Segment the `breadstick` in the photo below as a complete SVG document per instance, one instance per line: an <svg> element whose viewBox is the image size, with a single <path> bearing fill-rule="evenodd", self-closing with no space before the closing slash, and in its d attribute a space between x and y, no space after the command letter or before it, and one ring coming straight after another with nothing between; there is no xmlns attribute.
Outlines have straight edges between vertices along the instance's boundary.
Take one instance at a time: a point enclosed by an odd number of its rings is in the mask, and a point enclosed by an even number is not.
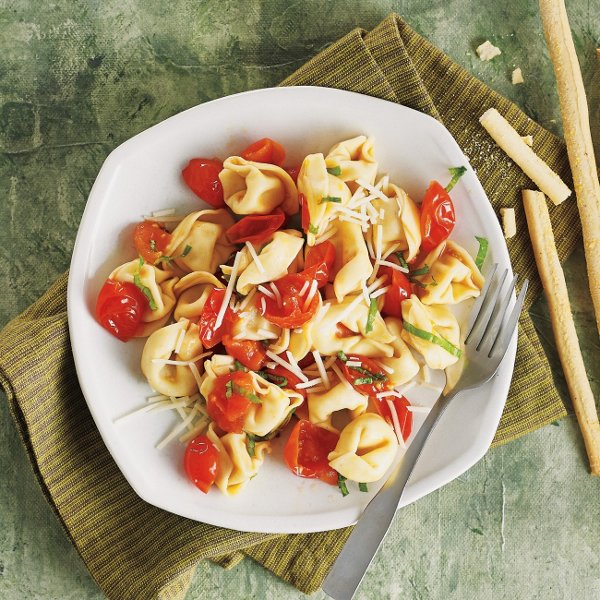
<svg viewBox="0 0 600 600"><path fill-rule="evenodd" d="M480 122L494 140L504 151L547 196L557 205L561 203L571 195L571 191L557 174L541 159L535 153L501 114L495 108L490 108L479 118Z"/></svg>
<svg viewBox="0 0 600 600"><path fill-rule="evenodd" d="M563 0L540 0L540 9L546 38L556 78L565 138L574 184L582 227L583 240L590 288L598 329L600 333L600 188L590 128L588 109L582 77L571 34L565 6Z"/></svg>
<svg viewBox="0 0 600 600"><path fill-rule="evenodd" d="M526 217L536 262L548 303L553 331L559 355L575 411L585 444L592 474L600 476L600 427L593 394L587 376L570 307L566 283L557 253L548 210L544 193L524 189L522 193Z"/></svg>

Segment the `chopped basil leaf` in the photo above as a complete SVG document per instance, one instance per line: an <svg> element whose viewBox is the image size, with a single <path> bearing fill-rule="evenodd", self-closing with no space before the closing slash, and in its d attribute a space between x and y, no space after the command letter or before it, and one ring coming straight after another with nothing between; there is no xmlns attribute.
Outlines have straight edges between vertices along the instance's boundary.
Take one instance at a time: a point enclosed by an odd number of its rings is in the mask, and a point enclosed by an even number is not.
<svg viewBox="0 0 600 600"><path fill-rule="evenodd" d="M189 245L186 245L181 255L181 257L186 257L190 252L192 250L192 246L188 244Z"/></svg>
<svg viewBox="0 0 600 600"><path fill-rule="evenodd" d="M253 393L248 391L242 387L236 384L235 382L231 381L232 385L231 388L233 392L242 396L249 400L253 403L258 404L262 403L259 397Z"/></svg>
<svg viewBox="0 0 600 600"><path fill-rule="evenodd" d="M144 264L144 260L143 257L140 256L139 259L139 265L140 269Z"/></svg>
<svg viewBox="0 0 600 600"><path fill-rule="evenodd" d="M361 378L358 378L353 381L353 384L356 385L372 384L374 381L373 377L365 377Z"/></svg>
<svg viewBox="0 0 600 600"><path fill-rule="evenodd" d="M434 287L438 285L438 282L433 278L435 277L431 276L431 281L428 285L432 287Z"/></svg>
<svg viewBox="0 0 600 600"><path fill-rule="evenodd" d="M394 253L398 260L401 267L406 268L404 269L409 269L409 266L404 257L400 251Z"/></svg>
<svg viewBox="0 0 600 600"><path fill-rule="evenodd" d="M385 381L388 379L387 375L380 373L375 373L368 370L362 367L347 367L350 369L357 372L362 374L377 381Z"/></svg>
<svg viewBox="0 0 600 600"><path fill-rule="evenodd" d="M255 457L255 439L253 435L251 434L246 433L246 445L248 453L251 458Z"/></svg>
<svg viewBox="0 0 600 600"><path fill-rule="evenodd" d="M172 258L169 256L164 255L162 256L161 256L156 260L154 264L159 264L162 262L166 262L170 265L172 265Z"/></svg>
<svg viewBox="0 0 600 600"><path fill-rule="evenodd" d="M230 398L232 396L233 392L233 382L230 380L225 383L226 393L225 391L226 398Z"/></svg>
<svg viewBox="0 0 600 600"><path fill-rule="evenodd" d="M326 203L339 203L343 202L341 197L327 196L320 199L319 204Z"/></svg>
<svg viewBox="0 0 600 600"><path fill-rule="evenodd" d="M327 168L327 172L332 175L337 176L341 175L341 168L338 164L338 166Z"/></svg>
<svg viewBox="0 0 600 600"><path fill-rule="evenodd" d="M476 265L480 271L482 267L486 257L488 249L489 242L486 238L482 237L475 236L479 243L479 247L475 262Z"/></svg>
<svg viewBox="0 0 600 600"><path fill-rule="evenodd" d="M150 247L150 248L153 252L157 251L156 243L154 239L151 239L149 243Z"/></svg>
<svg viewBox="0 0 600 600"><path fill-rule="evenodd" d="M263 371L257 371L256 373L264 379L280 387L286 387L288 384L288 379L285 377L270 373L267 373Z"/></svg>
<svg viewBox="0 0 600 600"><path fill-rule="evenodd" d="M234 370L238 371L242 371L247 372L248 369L239 361L238 360L234 360Z"/></svg>
<svg viewBox="0 0 600 600"><path fill-rule="evenodd" d="M316 235L318 234L318 228L316 227L311 223L309 223L309 225L308 229L311 234Z"/></svg>
<svg viewBox="0 0 600 600"><path fill-rule="evenodd" d="M348 495L349 493L346 483L347 478L338 473L338 486L341 492L344 497Z"/></svg>
<svg viewBox="0 0 600 600"><path fill-rule="evenodd" d="M346 362L348 359L344 352L342 351L338 351L337 354L338 358L343 362Z"/></svg>
<svg viewBox="0 0 600 600"><path fill-rule="evenodd" d="M424 266L411 272L410 275L413 276L418 276L423 275L428 273L430 269L428 265L424 265Z"/></svg>
<svg viewBox="0 0 600 600"><path fill-rule="evenodd" d="M359 483L359 490L362 492L368 492L368 490L367 483Z"/></svg>
<svg viewBox="0 0 600 600"><path fill-rule="evenodd" d="M142 283L139 271L134 274L134 284L141 290L144 295L148 300L149 306L152 311L157 310L157 306L150 289ZM143 258L140 257L139 265L141 269L144 263Z"/></svg>
<svg viewBox="0 0 600 600"><path fill-rule="evenodd" d="M403 327L408 333L439 346L454 356L460 358L462 353L461 350L444 338L427 331L418 328L405 320L403 323Z"/></svg>
<svg viewBox="0 0 600 600"><path fill-rule="evenodd" d="M377 303L376 299L371 299L368 314L367 321L365 329L365 333L368 333L372 331L374 322L377 312Z"/></svg>
<svg viewBox="0 0 600 600"><path fill-rule="evenodd" d="M452 176L451 180L445 188L447 192L450 192L462 176L463 176L467 169L463 166L459 167L455 167L449 168L450 173Z"/></svg>

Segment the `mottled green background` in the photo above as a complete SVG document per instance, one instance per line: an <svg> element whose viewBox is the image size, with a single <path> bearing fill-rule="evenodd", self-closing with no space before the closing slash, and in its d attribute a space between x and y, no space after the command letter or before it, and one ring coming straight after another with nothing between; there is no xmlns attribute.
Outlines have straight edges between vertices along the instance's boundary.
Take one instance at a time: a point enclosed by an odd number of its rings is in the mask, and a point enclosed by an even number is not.
<svg viewBox="0 0 600 600"><path fill-rule="evenodd" d="M371 27L393 10L478 77L520 104L530 116L560 134L557 95L534 0L472 2L468 0L394 1L389 0L284 2L279 0L219 1L166 0L56 1L0 1L0 327L39 296L68 265L77 227L92 183L106 155L121 142L158 121L198 103L242 90L274 85L310 57L355 26ZM402 511L359 592L358 599L591 599L599 597L600 481L591 478L573 416L492 452L464 476ZM0 597L8 599L95 599L103 598L44 500L31 471L4 402L0 400ZM230 572L208 564L199 568L188 598L277 599L303 596L248 560ZM588 92L596 140L600 118L599 65L594 53L600 38L599 0L571 0L567 5ZM591 310L581 250L568 263L567 272L578 329L596 394L600 387L600 349ZM541 300L532 311L550 353L554 352L545 303ZM487 38L504 52L491 63L480 63L473 49ZM512 87L509 74L516 65L522 67L526 84ZM557 384L567 398L560 368L556 368Z"/></svg>

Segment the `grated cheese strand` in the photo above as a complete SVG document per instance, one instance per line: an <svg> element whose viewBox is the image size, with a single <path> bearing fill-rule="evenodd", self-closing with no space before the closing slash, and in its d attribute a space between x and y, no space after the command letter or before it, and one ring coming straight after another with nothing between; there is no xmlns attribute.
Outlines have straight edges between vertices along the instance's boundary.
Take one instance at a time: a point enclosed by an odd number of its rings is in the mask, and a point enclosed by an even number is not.
<svg viewBox="0 0 600 600"><path fill-rule="evenodd" d="M422 413L426 414L430 412L432 407L422 406L409 405L408 407L407 405L407 410L414 413Z"/></svg>
<svg viewBox="0 0 600 600"><path fill-rule="evenodd" d="M240 311L244 311L248 306L252 300L255 296L257 291L254 287L249 293L242 301L239 306Z"/></svg>
<svg viewBox="0 0 600 600"><path fill-rule="evenodd" d="M261 297L261 303L260 301L261 307L261 315L264 316L266 311L266 301L264 297Z"/></svg>
<svg viewBox="0 0 600 600"><path fill-rule="evenodd" d="M255 262L259 272L264 274L265 270L263 265L251 242L247 241L246 240L245 244L254 262Z"/></svg>
<svg viewBox="0 0 600 600"><path fill-rule="evenodd" d="M329 229L315 241L314 246L318 245L334 236L336 233L336 229L332 227Z"/></svg>
<svg viewBox="0 0 600 600"><path fill-rule="evenodd" d="M404 450L406 447L402 433L396 409L394 403L390 400L386 400L388 406L392 417L393 427L397 437L399 444Z"/></svg>
<svg viewBox="0 0 600 600"><path fill-rule="evenodd" d="M278 339L279 337L280 336L275 333L270 331L262 328L261 328L257 330L257 334L261 336L265 339Z"/></svg>
<svg viewBox="0 0 600 600"><path fill-rule="evenodd" d="M360 367L362 366L362 362L359 360L348 360L344 363L349 367Z"/></svg>
<svg viewBox="0 0 600 600"><path fill-rule="evenodd" d="M381 259L376 262L381 265L390 267L403 273L407 273L410 271L406 268L402 267L398 264L385 260Z"/></svg>
<svg viewBox="0 0 600 600"><path fill-rule="evenodd" d="M278 307L282 307L282 298L280 293L278 289L274 283L270 281L270 287L272 290L277 302Z"/></svg>
<svg viewBox="0 0 600 600"><path fill-rule="evenodd" d="M270 298L274 300L276 299L276 296L268 289L261 284L262 285L258 285L257 289L265 295Z"/></svg>
<svg viewBox="0 0 600 600"><path fill-rule="evenodd" d="M311 352L315 360L316 365L322 380L326 388L329 389L330 387L330 381L321 357L320 353L316 350Z"/></svg>
<svg viewBox="0 0 600 600"><path fill-rule="evenodd" d="M386 293L392 286L386 286L384 287L379 289L371 295L371 299L374 299Z"/></svg>
<svg viewBox="0 0 600 600"><path fill-rule="evenodd" d="M317 292L317 288L318 284L317 280L313 280L311 284L310 290L305 300L303 307L303 312L306 312L309 308L314 297Z"/></svg>
<svg viewBox="0 0 600 600"><path fill-rule="evenodd" d="M367 183L360 179L356 179L356 183L361 186L365 189L368 190L371 194L384 201L388 201L388 197L379 189Z"/></svg>
<svg viewBox="0 0 600 600"><path fill-rule="evenodd" d="M323 378L320 377L313 379L303 383L299 383L295 385L296 390L297 389L305 389L309 388L314 387L319 384L322 383L322 379Z"/></svg>
<svg viewBox="0 0 600 600"><path fill-rule="evenodd" d="M197 384L199 390L201 387L201 382L202 384L201 376L197 367L195 363L190 361L189 365L188 365Z"/></svg>
<svg viewBox="0 0 600 600"><path fill-rule="evenodd" d="M355 391L353 387L343 374L337 365L335 363L331 365L331 368L337 376L340 382L349 390L353 392Z"/></svg>
<svg viewBox="0 0 600 600"><path fill-rule="evenodd" d="M234 261L228 284L226 289L224 298L216 318L214 327L215 331L221 327L228 305L233 293L241 258L241 252L237 252Z"/></svg>
<svg viewBox="0 0 600 600"><path fill-rule="evenodd" d="M162 439L155 447L159 450L163 448L182 431L187 428L187 425L192 422L197 412L196 406L190 412L190 414L181 422L174 427L169 434Z"/></svg>
<svg viewBox="0 0 600 600"><path fill-rule="evenodd" d="M307 280L306 280L303 285L299 293L300 296L303 296L306 292L307 291L310 284L311 283Z"/></svg>
<svg viewBox="0 0 600 600"><path fill-rule="evenodd" d="M298 367L291 364L269 350L267 350L266 354L271 360L287 369L295 375L304 382L308 382L308 378L304 374Z"/></svg>

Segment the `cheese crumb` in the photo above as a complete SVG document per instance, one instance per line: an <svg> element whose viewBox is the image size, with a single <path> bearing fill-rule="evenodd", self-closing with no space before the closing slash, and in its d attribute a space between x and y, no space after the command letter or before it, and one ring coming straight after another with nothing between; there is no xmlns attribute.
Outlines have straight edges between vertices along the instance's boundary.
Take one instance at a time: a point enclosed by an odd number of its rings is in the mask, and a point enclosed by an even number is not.
<svg viewBox="0 0 600 600"><path fill-rule="evenodd" d="M524 83L524 79L523 77L521 68L517 67L519 68L515 68L512 72L512 84L515 85Z"/></svg>
<svg viewBox="0 0 600 600"><path fill-rule="evenodd" d="M502 218L504 234L505 239L513 238L516 234L516 227L515 212L514 208L500 208L500 214Z"/></svg>
<svg viewBox="0 0 600 600"><path fill-rule="evenodd" d="M487 40L475 49L481 61L490 61L495 57L501 54L501 50L493 45L489 40Z"/></svg>

